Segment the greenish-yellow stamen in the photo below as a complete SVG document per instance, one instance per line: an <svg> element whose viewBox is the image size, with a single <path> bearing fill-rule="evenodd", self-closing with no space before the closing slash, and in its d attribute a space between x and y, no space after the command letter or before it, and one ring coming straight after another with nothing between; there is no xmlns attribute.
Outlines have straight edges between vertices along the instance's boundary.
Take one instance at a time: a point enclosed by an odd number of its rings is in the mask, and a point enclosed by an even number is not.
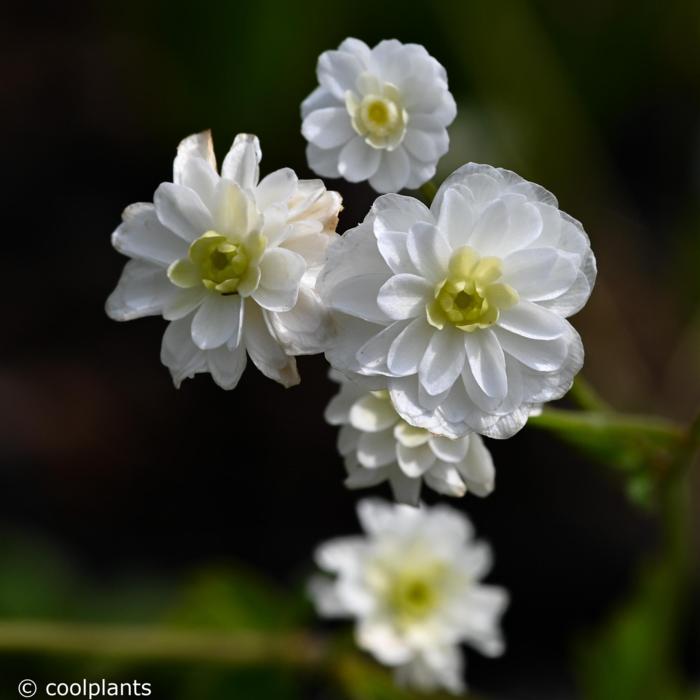
<svg viewBox="0 0 700 700"><path fill-rule="evenodd" d="M500 259L495 257L480 257L472 248L465 246L454 252L449 262L447 278L436 286L434 298L426 308L427 317L430 324L440 330L448 323L466 332L470 332L493 325L498 319L500 310L508 308L518 302L518 293L510 286L498 281L502 274L502 264Z"/></svg>
<svg viewBox="0 0 700 700"><path fill-rule="evenodd" d="M405 623L410 623L423 618L430 614L438 604L444 581L445 573L444 567L435 563L423 568L399 572L390 587L388 603L397 617Z"/></svg>
<svg viewBox="0 0 700 700"><path fill-rule="evenodd" d="M190 245L187 258L183 258L174 262L168 269L168 276L172 283L180 287L187 288L201 284L211 291L215 291L225 295L236 293L241 282L249 272L251 264L258 259L265 246L265 239L262 235L250 236L245 242L235 241L214 231L207 231Z"/></svg>

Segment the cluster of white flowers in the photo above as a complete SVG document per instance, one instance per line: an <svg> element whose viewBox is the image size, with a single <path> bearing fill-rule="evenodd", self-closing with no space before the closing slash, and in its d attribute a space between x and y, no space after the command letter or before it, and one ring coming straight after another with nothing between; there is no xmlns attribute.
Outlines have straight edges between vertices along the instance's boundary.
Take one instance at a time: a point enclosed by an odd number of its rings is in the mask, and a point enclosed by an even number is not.
<svg viewBox="0 0 700 700"><path fill-rule="evenodd" d="M508 438L544 403L564 396L583 363L583 349L579 335L566 319L586 304L595 280L596 262L581 223L561 211L553 194L507 170L469 163L445 179L429 207L397 192L426 184L449 145L447 129L457 113L444 68L421 46L390 40L373 47L351 38L318 59L318 86L301 105L309 166L321 176L368 182L381 195L362 223L339 237L335 232L342 200L320 180L301 180L287 167L259 179L260 146L256 135L238 134L218 173L209 132L189 136L178 146L172 181L157 188L153 203L129 205L111 240L116 249L131 258L107 304L107 313L117 321L158 314L168 321L160 356L176 383L205 371L225 390L236 387L249 357L262 373L286 387L299 383L295 356L324 352L340 390L325 410L328 423L341 426L337 443L348 473L346 484L351 490L389 482L399 506L363 500L358 511L368 537L331 541L319 549L317 563L337 579L316 579L311 590L321 614L357 617L357 643L396 670L400 681L426 690L441 686L456 692L463 688L459 643L468 642L490 656L504 648L497 625L507 599L505 591L478 583L490 568L490 549L473 541L467 518L445 507L427 509L419 504L422 482L441 494L487 496L494 488L496 471L481 437Z"/></svg>
<svg viewBox="0 0 700 700"><path fill-rule="evenodd" d="M396 668L398 681L427 691L442 687L457 693L463 689L462 671L463 661L458 645L464 641L488 656L498 656L504 649L498 623L508 601L506 590L479 582L491 569L491 551L487 545L473 540L473 529L466 517L448 507L415 508L368 499L358 503L358 516L367 536L338 538L323 544L316 552L317 565L336 577L318 576L311 581L310 593L321 614L331 617L353 617L357 619L355 631L358 645L373 654L379 661Z"/></svg>

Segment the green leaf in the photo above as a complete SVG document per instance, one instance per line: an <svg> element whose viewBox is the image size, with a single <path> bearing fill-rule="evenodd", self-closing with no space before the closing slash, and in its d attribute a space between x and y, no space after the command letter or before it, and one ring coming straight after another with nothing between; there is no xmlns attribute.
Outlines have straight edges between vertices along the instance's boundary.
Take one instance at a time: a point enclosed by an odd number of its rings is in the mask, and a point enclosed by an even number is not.
<svg viewBox="0 0 700 700"><path fill-rule="evenodd" d="M580 682L585 700L689 700L676 666L675 631L679 612L677 608L678 586L675 573L670 567L661 566L644 571L635 595L596 633L588 635L579 646L577 656Z"/></svg>
<svg viewBox="0 0 700 700"><path fill-rule="evenodd" d="M581 453L600 463L614 468L628 476L627 489L632 500L641 505L648 506L654 502L656 484L666 476L684 443L684 433L679 427L662 419L642 416L629 416L601 411L571 411L547 408L540 415L530 418L528 425L549 431Z"/></svg>
<svg viewBox="0 0 700 700"><path fill-rule="evenodd" d="M241 568L212 568L196 574L190 582L186 584L180 599L166 618L167 623L179 626L224 630L245 629L285 629L294 626L302 616L305 601L292 598L277 589L267 580Z"/></svg>

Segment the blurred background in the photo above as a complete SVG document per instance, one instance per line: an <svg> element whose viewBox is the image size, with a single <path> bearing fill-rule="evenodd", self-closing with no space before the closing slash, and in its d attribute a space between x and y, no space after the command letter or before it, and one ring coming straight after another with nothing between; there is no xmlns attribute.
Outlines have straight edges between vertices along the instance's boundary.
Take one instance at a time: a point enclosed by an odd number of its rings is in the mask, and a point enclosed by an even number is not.
<svg viewBox="0 0 700 700"><path fill-rule="evenodd" d="M150 200L158 183L169 180L176 145L185 135L211 127L220 160L238 131L255 132L262 140L264 173L285 165L308 177L300 126L299 103L315 86L316 56L352 35L372 44L386 37L421 43L445 66L460 109L437 180L469 160L510 168L556 193L563 209L584 222L599 261L600 278L590 303L574 321L587 346L585 376L615 408L689 421L700 398L700 6L695 0L559 2L552 0L467 0L437 3L156 1L16 3L3 9L0 25L0 84L4 209L0 450L0 619L134 622L215 627L320 625L301 594L315 544L332 536L358 531L353 505L360 494L345 491L334 431L321 416L334 390L321 357L300 358L301 386L286 391L249 368L235 392L223 392L205 375L189 381L177 392L158 357L164 322L155 318L117 325L102 310L125 261L109 244L126 204ZM662 539L655 513L630 501L619 475L531 427L505 443L489 442L498 468L498 489L485 501L469 496L453 505L466 511L497 552L491 580L511 589L513 603L504 621L509 651L496 661L468 652L468 681L480 697L517 700L625 697L592 675L615 677L622 667L590 660L598 631L630 596ZM232 670L202 663L119 665L99 659L4 653L0 654L0 697L14 697L19 679L135 678L153 683L155 698L337 698L343 693L311 677L259 669ZM682 633L672 644L673 661L686 679L700 685L700 596L696 583L681 611ZM340 232L362 220L374 196L368 186L330 181L345 197ZM646 629L630 622L629 645ZM695 519L691 552L700 552Z"/></svg>

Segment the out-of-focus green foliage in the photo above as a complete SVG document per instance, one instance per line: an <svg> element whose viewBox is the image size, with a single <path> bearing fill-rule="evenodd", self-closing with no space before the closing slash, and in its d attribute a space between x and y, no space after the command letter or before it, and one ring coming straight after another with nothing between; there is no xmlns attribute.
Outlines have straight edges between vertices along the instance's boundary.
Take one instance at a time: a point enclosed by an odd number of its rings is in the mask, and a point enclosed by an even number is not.
<svg viewBox="0 0 700 700"><path fill-rule="evenodd" d="M675 664L677 654L675 632L677 621L677 603L678 585L675 572L667 567L651 567L643 573L638 590L622 608L616 612L600 632L585 637L579 645L578 660L579 675L586 700L686 700L690 697L684 687Z"/></svg>
<svg viewBox="0 0 700 700"><path fill-rule="evenodd" d="M630 498L642 506L653 506L655 495L655 484L668 474L675 457L683 442L683 432L676 426L661 420L621 416L608 412L586 412L546 409L541 416L531 417L529 424L549 431L581 453L604 465L612 467L623 474L625 487Z"/></svg>

